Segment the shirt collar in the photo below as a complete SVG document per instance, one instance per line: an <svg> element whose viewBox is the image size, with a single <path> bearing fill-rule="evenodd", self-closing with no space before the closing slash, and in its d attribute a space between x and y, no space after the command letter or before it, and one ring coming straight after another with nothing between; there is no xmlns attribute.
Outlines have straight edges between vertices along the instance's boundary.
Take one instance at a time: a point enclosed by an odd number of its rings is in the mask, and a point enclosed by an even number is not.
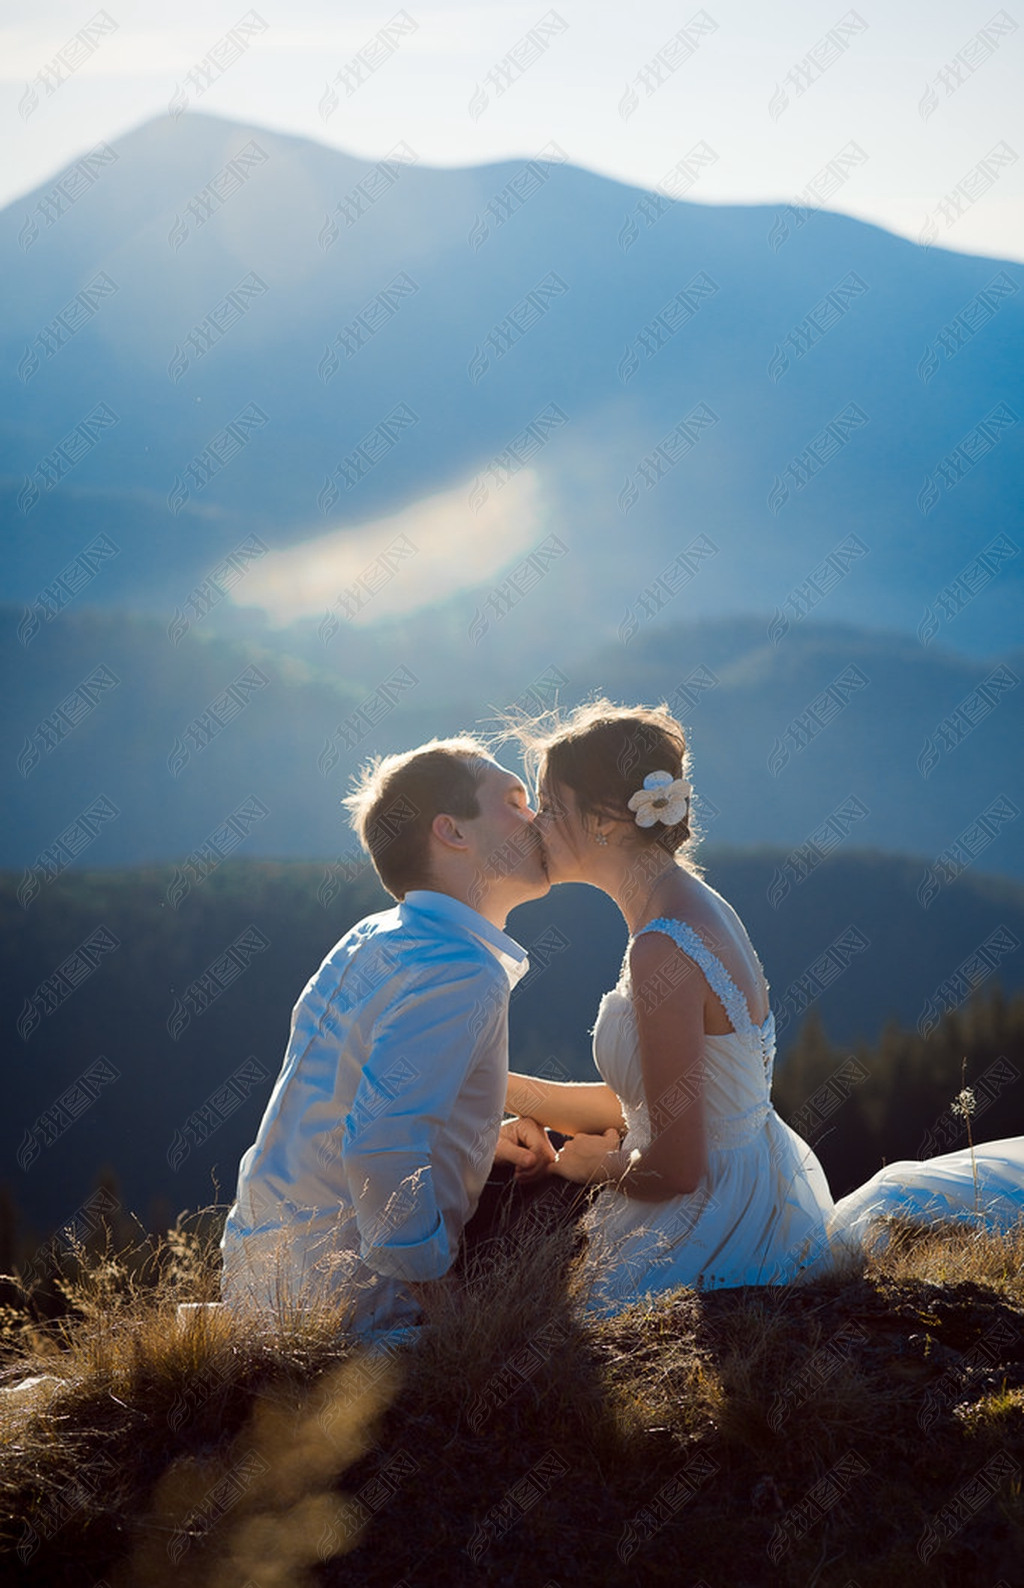
<svg viewBox="0 0 1024 1588"><path fill-rule="evenodd" d="M504 968L513 987L530 968L526 951L513 939L468 905L450 895L427 889L418 889L407 892L400 906L401 910L409 909L432 918L452 924L469 932L486 945Z"/></svg>

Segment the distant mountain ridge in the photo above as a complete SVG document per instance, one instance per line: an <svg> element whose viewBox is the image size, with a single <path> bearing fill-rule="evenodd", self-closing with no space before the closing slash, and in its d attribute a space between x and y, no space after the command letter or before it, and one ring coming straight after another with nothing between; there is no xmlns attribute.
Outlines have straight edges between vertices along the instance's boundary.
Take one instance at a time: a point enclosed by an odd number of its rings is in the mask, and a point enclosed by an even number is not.
<svg viewBox="0 0 1024 1588"><path fill-rule="evenodd" d="M571 667L552 662L553 638L526 610L519 630L516 609L497 627L511 632L492 656L483 643L468 666L464 638L421 620L376 635L341 624L327 646L309 629L301 656L282 648L281 636L227 638L198 617L184 626L73 606L34 628L17 609L0 609L0 657L8 684L0 709L7 759L0 864L48 872L71 839L60 837L102 798L108 816L62 865L110 866L185 859L248 800L265 813L246 830L247 856L335 859L358 850L339 804L352 774L368 757L463 729L494 731L511 708L532 714L603 692L623 702L667 700L690 734L697 821L714 844L786 844L795 854L788 877L800 874L801 854L848 845L917 854L946 880L969 868L1024 876L1019 765L1024 718L1024 654L978 661L901 636L807 621L772 645L768 622L747 618L692 624L645 624L626 647L615 641ZM514 758L514 744L496 752Z"/></svg>
<svg viewBox="0 0 1024 1588"><path fill-rule="evenodd" d="M92 600L170 615L209 567L252 532L278 551L334 527L350 527L447 489L500 491L492 468L553 404L565 420L514 465L535 475L546 528L556 529L570 553L531 598L539 619L553 624L569 604L586 614L591 632L562 663L586 655L594 636L617 633L644 591L669 578L688 619L764 609L790 618L803 590L827 618L913 632L935 620L975 655L1019 643L1024 320L1020 267L916 246L862 223L821 211L797 229L776 226L776 210L667 200L573 167L552 147L532 160L458 170L429 170L407 146L372 164L299 138L192 112L146 122L0 213L0 244L9 277L0 362L0 492L10 531L1 565L7 598L31 604L99 532L109 534L121 553L96 580ZM700 536L714 550L685 582L677 558ZM388 449L368 439L394 413L407 416ZM451 598L465 628L480 597Z"/></svg>

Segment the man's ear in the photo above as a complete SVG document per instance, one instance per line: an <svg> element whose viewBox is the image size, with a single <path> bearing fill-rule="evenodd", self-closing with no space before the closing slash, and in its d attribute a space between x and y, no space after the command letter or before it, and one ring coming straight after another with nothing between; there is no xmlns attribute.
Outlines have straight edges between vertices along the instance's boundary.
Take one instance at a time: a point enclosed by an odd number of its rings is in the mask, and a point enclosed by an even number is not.
<svg viewBox="0 0 1024 1588"><path fill-rule="evenodd" d="M451 849L464 850L468 847L468 843L457 822L452 816L443 813L435 816L431 824L431 832L445 847Z"/></svg>

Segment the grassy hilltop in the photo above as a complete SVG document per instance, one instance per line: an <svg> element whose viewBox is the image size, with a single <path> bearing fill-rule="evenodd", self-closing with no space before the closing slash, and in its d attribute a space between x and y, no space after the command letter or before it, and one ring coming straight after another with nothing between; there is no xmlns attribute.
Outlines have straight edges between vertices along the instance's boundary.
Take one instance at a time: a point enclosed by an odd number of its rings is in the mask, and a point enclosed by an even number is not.
<svg viewBox="0 0 1024 1588"><path fill-rule="evenodd" d="M147 1255L85 1258L66 1291L74 1312L54 1334L14 1308L7 1313L7 1383L49 1375L0 1399L3 1580L56 1588L102 1583L111 1588L310 1588L314 1585L613 1584L878 1588L926 1580L939 1588L1016 1583L1024 1544L1024 1234L995 1238L951 1227L927 1236L899 1231L861 1276L801 1288L673 1293L604 1321L583 1318L566 1234L537 1218L519 1241L509 1235L489 1251L417 1346L358 1353L337 1313L308 1313L265 1335L219 1311L176 1327L176 1302L215 1294L208 1244L179 1230Z"/></svg>

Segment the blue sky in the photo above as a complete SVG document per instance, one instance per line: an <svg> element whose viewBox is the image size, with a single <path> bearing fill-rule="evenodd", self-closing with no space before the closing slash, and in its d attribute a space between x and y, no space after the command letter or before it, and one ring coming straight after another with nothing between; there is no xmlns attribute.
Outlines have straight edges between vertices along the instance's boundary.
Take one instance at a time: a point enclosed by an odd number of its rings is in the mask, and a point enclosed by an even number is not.
<svg viewBox="0 0 1024 1588"><path fill-rule="evenodd" d="M248 9L237 0L177 0L173 8L135 0L110 0L106 6L34 0L32 6L0 3L0 205L14 202L88 147L117 137L152 116L194 108L303 135L373 160L404 140L425 164L462 165L537 154L553 142L573 164L655 188L688 160L687 198L701 203L814 203L961 252L1024 260L1024 8L934 0L859 5L709 0L706 6L645 0L626 6L605 0L522 3L331 5L322 0L263 0Z"/></svg>

